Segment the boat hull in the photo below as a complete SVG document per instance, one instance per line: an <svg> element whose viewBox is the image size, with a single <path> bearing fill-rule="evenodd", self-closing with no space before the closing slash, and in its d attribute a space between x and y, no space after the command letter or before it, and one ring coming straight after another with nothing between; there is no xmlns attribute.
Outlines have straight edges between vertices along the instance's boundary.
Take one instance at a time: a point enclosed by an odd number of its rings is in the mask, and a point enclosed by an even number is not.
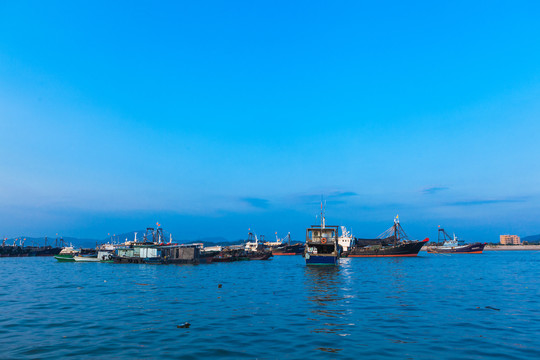
<svg viewBox="0 0 540 360"><path fill-rule="evenodd" d="M20 257L51 256L55 256L59 254L62 249L60 248L54 248L50 246L34 247L7 246L0 247L0 257Z"/></svg>
<svg viewBox="0 0 540 360"><path fill-rule="evenodd" d="M413 241L396 245L380 247L381 246L356 247L347 252L342 256L347 257L413 257L417 256L422 246L428 241L424 240L425 241Z"/></svg>
<svg viewBox="0 0 540 360"><path fill-rule="evenodd" d="M273 255L270 253L266 253L264 254L259 254L252 256L248 256L249 260L266 260L270 259Z"/></svg>
<svg viewBox="0 0 540 360"><path fill-rule="evenodd" d="M74 261L79 262L100 262L100 260L96 257L78 256L74 256Z"/></svg>
<svg viewBox="0 0 540 360"><path fill-rule="evenodd" d="M338 264L338 257L336 256L329 256L313 255L307 254L305 255L306 265L328 265L332 266Z"/></svg>
<svg viewBox="0 0 540 360"><path fill-rule="evenodd" d="M74 262L75 260L73 256L74 255L55 255L54 257L57 261L62 262Z"/></svg>
<svg viewBox="0 0 540 360"><path fill-rule="evenodd" d="M288 245L282 246L272 249L272 254L276 256L293 255L301 255L304 253L305 249L305 245L303 244L296 244L292 245Z"/></svg>
<svg viewBox="0 0 540 360"><path fill-rule="evenodd" d="M430 253L453 254L482 254L486 243L473 243L475 244L470 244L462 246L452 247L433 246L427 248L427 252Z"/></svg>
<svg viewBox="0 0 540 360"><path fill-rule="evenodd" d="M163 258L159 257L154 257L150 258L144 258L143 261L145 264L150 265L159 265L166 264L166 262Z"/></svg>
<svg viewBox="0 0 540 360"><path fill-rule="evenodd" d="M199 262L201 264L209 264L213 262L213 257L200 257Z"/></svg>

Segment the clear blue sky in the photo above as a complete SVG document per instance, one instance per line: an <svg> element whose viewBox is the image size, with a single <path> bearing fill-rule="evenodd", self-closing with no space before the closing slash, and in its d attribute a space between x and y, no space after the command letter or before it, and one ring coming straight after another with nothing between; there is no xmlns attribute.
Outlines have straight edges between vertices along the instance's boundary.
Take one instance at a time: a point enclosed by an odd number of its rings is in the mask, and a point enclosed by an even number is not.
<svg viewBox="0 0 540 360"><path fill-rule="evenodd" d="M540 234L540 3L536 1L456 1L447 3L388 1L289 1L101 2L10 1L0 3L0 236L55 235L102 238L108 234L143 228L159 221L179 239L220 236L232 239L244 238L249 228L267 236L292 231L293 239L302 240L306 226L315 222L320 196L326 196L328 222L350 226L358 237L376 236L391 225L393 216L399 214L404 227L414 238L434 237L439 224L469 240L497 241L499 233Z"/></svg>

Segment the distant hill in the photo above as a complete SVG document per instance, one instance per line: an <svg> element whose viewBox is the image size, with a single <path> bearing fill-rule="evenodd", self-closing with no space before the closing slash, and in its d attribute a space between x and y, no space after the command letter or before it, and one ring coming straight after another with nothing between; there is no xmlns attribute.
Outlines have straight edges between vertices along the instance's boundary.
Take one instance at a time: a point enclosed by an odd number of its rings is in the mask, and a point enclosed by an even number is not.
<svg viewBox="0 0 540 360"><path fill-rule="evenodd" d="M206 246L239 244L243 242L243 240L231 241L223 237L212 237L193 239L183 239L175 238L173 234L172 240L176 243L184 244L193 243L202 243ZM145 230L138 230L116 235L103 240L99 243L108 242L121 243L127 240L135 240L135 232L137 232L137 240L142 241L145 234ZM164 242L168 242L170 238L170 233L164 230L164 235L165 237Z"/></svg>
<svg viewBox="0 0 540 360"><path fill-rule="evenodd" d="M95 248L97 245L107 243L123 243L126 239L131 241L135 239L135 233L137 233L137 240L142 241L146 230L139 230L118 234L114 234L104 239L95 239L68 237L63 237L63 241L66 246L72 245L77 248ZM240 244L246 241L242 239L231 241L223 237L213 237L193 239L177 239L173 237L173 242L182 244L197 243L202 243L206 246L214 246L218 245L225 246ZM19 236L21 237L7 239L5 243L7 245L13 245L15 239L20 239L15 243L20 246L20 240L26 238L24 245L27 246L41 246L45 245L45 237L31 237ZM62 247L62 244L59 236L58 239L48 237L46 244L49 245ZM164 231L164 242L168 242L170 234Z"/></svg>
<svg viewBox="0 0 540 360"><path fill-rule="evenodd" d="M112 234L106 238L101 240L100 243L111 243L109 242L117 243L121 243L127 240L132 241L135 239L135 233L137 233L137 240L141 242L145 234L146 230L135 230L129 232L118 234Z"/></svg>
<svg viewBox="0 0 540 360"><path fill-rule="evenodd" d="M245 242L245 240L241 240L241 239L234 241L230 241L222 237L212 237L208 238L204 238L196 240L190 241L189 242L199 243L203 243L205 247L206 246L214 246L218 245L225 246L241 244Z"/></svg>
<svg viewBox="0 0 540 360"><path fill-rule="evenodd" d="M533 242L539 242L540 240L540 234L535 235L523 237L521 238L521 242L522 242L526 241L530 243Z"/></svg>

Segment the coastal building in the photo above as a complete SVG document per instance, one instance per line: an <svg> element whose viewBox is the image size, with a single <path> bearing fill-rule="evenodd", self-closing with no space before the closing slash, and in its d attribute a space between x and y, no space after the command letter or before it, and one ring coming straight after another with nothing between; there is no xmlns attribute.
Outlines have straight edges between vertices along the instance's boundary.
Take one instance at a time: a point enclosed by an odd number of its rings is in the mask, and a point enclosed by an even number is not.
<svg viewBox="0 0 540 360"><path fill-rule="evenodd" d="M516 235L500 235L500 244L505 245L519 245L521 244L520 237Z"/></svg>

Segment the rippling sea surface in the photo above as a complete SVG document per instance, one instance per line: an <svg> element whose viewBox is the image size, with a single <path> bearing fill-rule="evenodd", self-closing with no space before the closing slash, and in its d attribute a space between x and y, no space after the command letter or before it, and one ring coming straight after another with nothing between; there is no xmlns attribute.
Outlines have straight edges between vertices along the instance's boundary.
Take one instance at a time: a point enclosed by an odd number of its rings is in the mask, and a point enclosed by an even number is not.
<svg viewBox="0 0 540 360"><path fill-rule="evenodd" d="M309 358L364 359L527 359L540 358L540 252L511 252L487 252L481 255L436 255L423 252L416 258L364 258L342 259L339 267L306 267L301 256L276 256L272 260L201 265L169 265L165 266L95 263L60 263L52 258L0 258L0 359L34 358L38 359L77 358L173 358L192 359L215 358L304 359ZM189 328L177 327L187 322L191 324Z"/></svg>

